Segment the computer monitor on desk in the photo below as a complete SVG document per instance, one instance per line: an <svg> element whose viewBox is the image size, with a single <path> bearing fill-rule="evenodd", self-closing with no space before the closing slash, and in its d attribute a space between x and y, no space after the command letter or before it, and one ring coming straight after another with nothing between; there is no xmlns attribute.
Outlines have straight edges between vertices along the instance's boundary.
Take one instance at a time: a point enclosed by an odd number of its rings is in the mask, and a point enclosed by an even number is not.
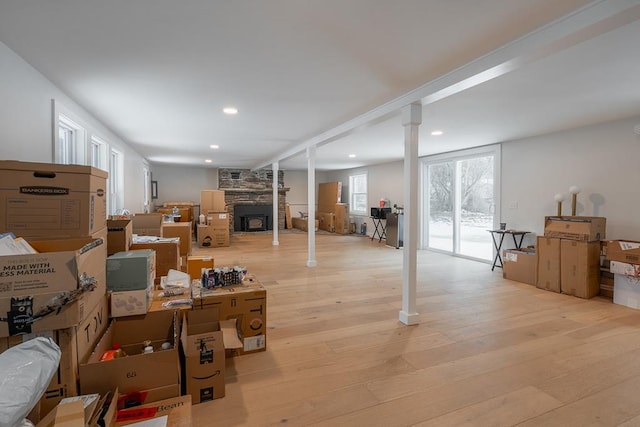
<svg viewBox="0 0 640 427"><path fill-rule="evenodd" d="M372 207L371 210L371 218L376 219L386 219L387 215L391 213L391 208L384 208Z"/></svg>

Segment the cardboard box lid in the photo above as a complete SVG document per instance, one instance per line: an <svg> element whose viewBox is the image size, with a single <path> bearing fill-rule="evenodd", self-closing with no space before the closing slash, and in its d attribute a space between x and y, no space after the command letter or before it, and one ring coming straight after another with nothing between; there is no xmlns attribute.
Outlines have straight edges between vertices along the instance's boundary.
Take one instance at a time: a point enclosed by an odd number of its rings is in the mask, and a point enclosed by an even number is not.
<svg viewBox="0 0 640 427"><path fill-rule="evenodd" d="M86 175L93 175L105 179L108 177L108 172L91 166L75 165L68 165L52 163L25 162L21 161L1 160L0 163L0 170L6 170L35 172L72 173Z"/></svg>
<svg viewBox="0 0 640 427"><path fill-rule="evenodd" d="M186 357L197 356L200 352L200 344L204 339L211 350L218 351L222 351L225 349L242 348L243 344L238 337L238 333L236 325L236 319L223 320L219 321L219 310L216 308L206 308L208 309L185 311L182 326L181 340Z"/></svg>

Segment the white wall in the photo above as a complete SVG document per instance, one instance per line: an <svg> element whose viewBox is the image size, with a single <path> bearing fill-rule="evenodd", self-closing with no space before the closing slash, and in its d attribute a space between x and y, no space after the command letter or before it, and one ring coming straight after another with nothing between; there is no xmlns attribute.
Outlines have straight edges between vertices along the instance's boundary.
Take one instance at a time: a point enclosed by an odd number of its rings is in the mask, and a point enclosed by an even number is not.
<svg viewBox="0 0 640 427"><path fill-rule="evenodd" d="M6 46L0 42L0 107L0 159L51 163L53 159L52 116L52 98L60 102L86 125L91 127L96 134L106 140L109 144L123 153L125 157L124 173L125 187L125 208L135 211L143 211L144 190L143 169L146 163L145 159L133 150L120 138L67 96L51 82Z"/></svg>
<svg viewBox="0 0 640 427"><path fill-rule="evenodd" d="M326 178L323 182L327 182L342 181L342 203L349 203L349 176L356 174L367 173L368 185L368 203L369 207L378 207L381 198L388 199L391 205L396 204L402 207L404 203L403 166L403 161L394 162L359 168L328 172L326 172ZM373 224L368 213L365 215L350 215L350 222L356 222L357 232L360 232L360 227L363 222L367 223L367 235L371 235L374 230Z"/></svg>
<svg viewBox="0 0 640 427"><path fill-rule="evenodd" d="M200 204L200 190L214 190L218 189L218 168L212 168L171 166L152 164L151 169L153 180L158 182L158 199L152 201L154 206L160 206L165 202L188 201L196 204Z"/></svg>
<svg viewBox="0 0 640 427"><path fill-rule="evenodd" d="M543 235L544 215L556 215L555 193L564 193L567 199L563 204L563 214L570 216L571 208L569 189L573 184L583 189L578 196L577 215L590 216L602 216L607 218L607 238L640 240L640 222L637 217L640 212L640 168L637 163L640 158L640 136L634 133L634 127L640 123L639 117L542 136L504 143L502 147L502 220L510 228L529 230ZM517 202L517 208L509 208Z"/></svg>

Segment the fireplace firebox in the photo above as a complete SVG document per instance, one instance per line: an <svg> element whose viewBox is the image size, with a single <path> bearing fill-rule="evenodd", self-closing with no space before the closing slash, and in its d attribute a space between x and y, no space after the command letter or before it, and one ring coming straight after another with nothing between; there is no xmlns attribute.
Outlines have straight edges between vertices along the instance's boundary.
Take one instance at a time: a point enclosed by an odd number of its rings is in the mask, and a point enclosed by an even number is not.
<svg viewBox="0 0 640 427"><path fill-rule="evenodd" d="M273 205L234 205L234 231L245 231L249 232L273 230L272 218L273 214Z"/></svg>

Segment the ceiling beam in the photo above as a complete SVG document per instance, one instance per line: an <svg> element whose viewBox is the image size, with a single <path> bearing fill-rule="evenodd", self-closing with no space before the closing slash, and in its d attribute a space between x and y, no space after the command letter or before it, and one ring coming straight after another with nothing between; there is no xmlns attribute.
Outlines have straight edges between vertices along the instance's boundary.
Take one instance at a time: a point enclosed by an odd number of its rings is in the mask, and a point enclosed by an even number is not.
<svg viewBox="0 0 640 427"><path fill-rule="evenodd" d="M572 13L501 47L415 89L339 125L292 146L273 157L256 164L253 169L259 169L300 154L310 147L317 147L330 143L399 114L402 107L417 102L427 105L519 69L527 65L560 52L640 19L640 0L599 0L594 1Z"/></svg>

